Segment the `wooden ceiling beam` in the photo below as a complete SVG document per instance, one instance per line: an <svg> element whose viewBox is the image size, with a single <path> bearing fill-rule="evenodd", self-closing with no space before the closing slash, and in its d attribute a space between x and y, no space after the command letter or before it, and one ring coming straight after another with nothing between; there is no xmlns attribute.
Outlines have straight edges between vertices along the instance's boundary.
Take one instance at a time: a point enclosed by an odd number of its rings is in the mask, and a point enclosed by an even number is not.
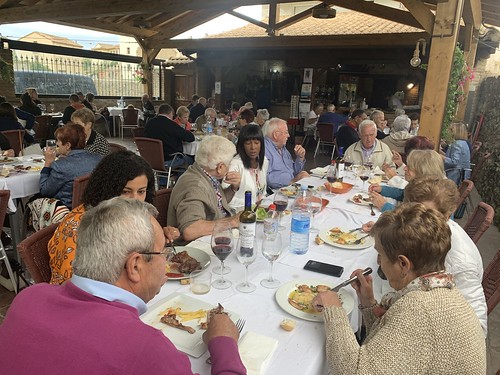
<svg viewBox="0 0 500 375"><path fill-rule="evenodd" d="M328 0L327 3L348 9L367 14L380 18L418 28L422 28L419 22L414 18L410 12L385 6L372 2L368 2L361 0Z"/></svg>
<svg viewBox="0 0 500 375"><path fill-rule="evenodd" d="M481 0L467 0L464 2L464 6L462 15L466 25L471 23L475 29L479 29L481 25L482 21Z"/></svg>
<svg viewBox="0 0 500 375"><path fill-rule="evenodd" d="M427 6L426 6L419 0L401 0L402 4L409 10L411 14L419 23L424 30L431 34L434 26L434 19L435 19L434 15Z"/></svg>
<svg viewBox="0 0 500 375"><path fill-rule="evenodd" d="M294 15L276 24L275 30L277 31L296 23L301 21L309 17L311 17L312 13L312 9L313 9L317 7L323 6L321 3L320 5L313 7L301 12Z"/></svg>
<svg viewBox="0 0 500 375"><path fill-rule="evenodd" d="M91 19L82 19L80 20L75 20L70 22L58 21L52 21L53 23L60 24L68 26L76 27L80 27L97 31L104 32L113 33L121 35L130 36L137 36L145 38L155 36L158 32L156 31L135 27L124 24L116 24L110 23L103 21L99 21Z"/></svg>
<svg viewBox="0 0 500 375"><path fill-rule="evenodd" d="M392 46L396 47L401 46L415 46L415 40L422 38L428 38L427 32L419 32L415 33L385 34L349 35L311 36L293 36L233 38L215 39L217 38L205 39L164 40L157 48L175 48L184 50L189 54L202 50L253 49L251 48L260 49L302 49L324 47L324 48L337 47L354 47Z"/></svg>
<svg viewBox="0 0 500 375"><path fill-rule="evenodd" d="M227 10L226 13L250 23L251 23L266 30L270 29L269 28L269 24L262 22L238 12L236 12L233 10Z"/></svg>

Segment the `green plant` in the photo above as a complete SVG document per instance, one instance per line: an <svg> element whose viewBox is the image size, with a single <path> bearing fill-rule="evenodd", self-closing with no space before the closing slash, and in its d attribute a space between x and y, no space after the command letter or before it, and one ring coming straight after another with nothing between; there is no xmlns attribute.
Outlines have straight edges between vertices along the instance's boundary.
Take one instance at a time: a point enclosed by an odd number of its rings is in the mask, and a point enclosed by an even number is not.
<svg viewBox="0 0 500 375"><path fill-rule="evenodd" d="M13 72L13 66L6 61L0 57L0 78L4 80L9 80L7 81L13 82L13 77L14 79Z"/></svg>

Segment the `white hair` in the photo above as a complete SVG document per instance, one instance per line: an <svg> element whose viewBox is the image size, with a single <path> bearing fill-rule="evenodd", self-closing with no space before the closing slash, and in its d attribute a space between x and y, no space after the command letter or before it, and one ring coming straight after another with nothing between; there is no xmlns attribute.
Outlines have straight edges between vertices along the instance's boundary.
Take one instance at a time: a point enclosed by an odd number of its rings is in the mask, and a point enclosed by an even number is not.
<svg viewBox="0 0 500 375"><path fill-rule="evenodd" d="M253 106L252 102L246 102L244 106L245 107L249 109L252 109L253 107Z"/></svg>
<svg viewBox="0 0 500 375"><path fill-rule="evenodd" d="M104 201L84 214L78 229L78 236L76 241L77 249L73 265L73 271L76 275L103 282L113 284L117 281L123 269L129 255L134 252L149 252L153 251L155 239L153 226L150 219L159 213L153 205L138 200L117 197ZM150 255L147 261L151 259Z"/></svg>
<svg viewBox="0 0 500 375"><path fill-rule="evenodd" d="M333 104L329 104L327 107L327 111L329 112L333 112L335 109L335 105Z"/></svg>
<svg viewBox="0 0 500 375"><path fill-rule="evenodd" d="M272 138L272 134L279 129L279 125L282 123L285 123L286 125L286 121L276 117L270 119L268 125L265 136Z"/></svg>
<svg viewBox="0 0 500 375"><path fill-rule="evenodd" d="M376 120L374 119L382 115L383 117L384 113L384 112L379 110L375 110L371 113L370 118L372 120Z"/></svg>
<svg viewBox="0 0 500 375"><path fill-rule="evenodd" d="M405 114L405 110L401 108L397 108L396 107L395 112L396 117L401 116L399 115L403 115Z"/></svg>
<svg viewBox="0 0 500 375"><path fill-rule="evenodd" d="M206 105L207 99L205 97L201 97L198 99L198 103L203 104L201 105Z"/></svg>
<svg viewBox="0 0 500 375"><path fill-rule="evenodd" d="M221 162L228 166L233 157L236 153L236 148L234 144L226 138L219 136L213 135L204 138L200 143L194 160L203 168L213 170Z"/></svg>
<svg viewBox="0 0 500 375"><path fill-rule="evenodd" d="M270 115L267 109L261 109L257 110L257 116L258 116L264 120L266 120L265 121L269 119Z"/></svg>
<svg viewBox="0 0 500 375"><path fill-rule="evenodd" d="M216 113L215 109L211 108L207 108L204 113L205 116L208 116L209 113L213 113L214 117L218 116L217 115L217 111Z"/></svg>
<svg viewBox="0 0 500 375"><path fill-rule="evenodd" d="M407 131L409 130L411 125L411 121L409 117L406 115L398 115L394 120L391 126L391 132L396 132L405 130Z"/></svg>
<svg viewBox="0 0 500 375"><path fill-rule="evenodd" d="M358 130L359 134L361 134L363 129L369 127L369 126L373 126L376 131L377 127L374 121L368 119L364 119L359 125Z"/></svg>

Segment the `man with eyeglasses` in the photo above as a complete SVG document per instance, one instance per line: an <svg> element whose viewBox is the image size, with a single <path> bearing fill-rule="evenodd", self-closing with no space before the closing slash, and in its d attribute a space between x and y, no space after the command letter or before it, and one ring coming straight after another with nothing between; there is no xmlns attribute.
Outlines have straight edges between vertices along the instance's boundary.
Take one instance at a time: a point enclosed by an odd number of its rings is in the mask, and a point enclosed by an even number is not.
<svg viewBox="0 0 500 375"><path fill-rule="evenodd" d="M305 149L300 145L295 145L294 152L296 156L294 161L291 154L287 149L286 144L289 137L288 127L286 121L278 118L272 118L269 123L265 136L265 152L266 156L269 161L269 165L267 177L267 183L270 188L274 189L286 186L301 179L309 176L309 174L303 170L305 162Z"/></svg>
<svg viewBox="0 0 500 375"><path fill-rule="evenodd" d="M2 348L0 367L5 374L57 374L70 373L74 375L99 374L192 374L190 362L186 355L178 351L169 339L160 331L142 322L138 316L147 310L146 303L156 295L166 280L165 271L166 263L165 238L161 227L154 217L158 213L152 205L137 200L117 197L103 202L83 215L77 240L78 250L73 265L74 273L72 278L62 285L37 284L28 288L16 297L0 329L0 344ZM212 360L212 373L246 374L246 370L240 359L237 343L239 332L228 316L219 314L212 318L204 335ZM26 357L29 352L29 360L19 360Z"/></svg>

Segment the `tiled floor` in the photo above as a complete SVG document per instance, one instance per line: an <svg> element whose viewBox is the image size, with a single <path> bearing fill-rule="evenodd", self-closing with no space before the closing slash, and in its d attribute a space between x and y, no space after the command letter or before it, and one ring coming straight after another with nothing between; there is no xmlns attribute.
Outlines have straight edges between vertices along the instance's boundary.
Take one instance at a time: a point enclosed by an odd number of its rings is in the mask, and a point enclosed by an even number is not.
<svg viewBox="0 0 500 375"><path fill-rule="evenodd" d="M488 337L487 341L488 349L488 374L494 375L500 368L500 306L499 306L488 316ZM497 227L491 226L485 233L479 242L478 247L482 256L485 267L493 257L499 246L500 240L500 233ZM318 166L324 166L329 164L329 154L324 154L318 155L316 159L313 158L314 149L311 143L307 151L306 171ZM2 323L9 306L14 298L14 293L7 290L0 285L0 324ZM113 138L109 141L116 143L121 144L134 151L136 151L132 138L126 138L122 140L118 138ZM475 188L472 193L472 198L474 206L481 200ZM462 225L466 223L467 217L457 221Z"/></svg>

